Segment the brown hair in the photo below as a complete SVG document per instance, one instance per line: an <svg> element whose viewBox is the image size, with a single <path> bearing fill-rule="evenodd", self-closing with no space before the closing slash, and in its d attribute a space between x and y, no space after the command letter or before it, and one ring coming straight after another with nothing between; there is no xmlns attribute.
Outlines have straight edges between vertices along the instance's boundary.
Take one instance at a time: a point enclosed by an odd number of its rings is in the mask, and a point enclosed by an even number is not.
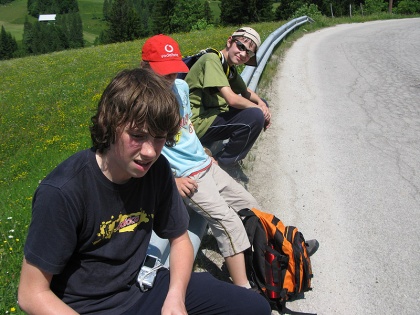
<svg viewBox="0 0 420 315"><path fill-rule="evenodd" d="M92 124L90 128L92 143L94 148L103 153L115 140L122 128L128 125L132 128L142 128L146 127L149 133L153 136L159 136L166 135L166 145L171 146L175 144L175 136L179 130L180 120L179 106L175 96L166 82L152 71L147 69L136 68L131 70L124 70L117 74L105 89L99 102L96 114L91 118Z"/></svg>

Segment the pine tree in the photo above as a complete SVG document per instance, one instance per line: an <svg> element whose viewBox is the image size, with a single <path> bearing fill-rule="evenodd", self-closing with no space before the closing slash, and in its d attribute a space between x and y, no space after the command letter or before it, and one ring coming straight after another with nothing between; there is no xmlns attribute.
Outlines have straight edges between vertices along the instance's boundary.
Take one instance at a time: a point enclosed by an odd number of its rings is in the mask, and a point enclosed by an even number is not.
<svg viewBox="0 0 420 315"><path fill-rule="evenodd" d="M79 48L84 47L83 32L83 27L81 18L79 13L70 13L72 14L68 14L68 20L67 25L69 32L68 39L68 43L70 48Z"/></svg>
<svg viewBox="0 0 420 315"><path fill-rule="evenodd" d="M38 0L28 0L27 4L28 14L34 17L38 17L39 13L38 4Z"/></svg>
<svg viewBox="0 0 420 315"><path fill-rule="evenodd" d="M208 0L205 0L203 4L203 17L207 23L211 23L213 20L213 14L210 7L209 2Z"/></svg>
<svg viewBox="0 0 420 315"><path fill-rule="evenodd" d="M14 53L16 52L18 48L16 40L12 37L11 33L6 32L6 31L3 25L1 28L0 35L0 60L3 60L12 58Z"/></svg>
<svg viewBox="0 0 420 315"><path fill-rule="evenodd" d="M111 8L112 8L112 0L104 0L103 9L103 16L105 21L109 21Z"/></svg>
<svg viewBox="0 0 420 315"><path fill-rule="evenodd" d="M227 25L242 25L248 23L248 11L247 7L248 5L248 1L236 0L221 0L220 5L221 10L220 19L222 24Z"/></svg>
<svg viewBox="0 0 420 315"><path fill-rule="evenodd" d="M35 22L33 25L32 30L32 31L31 52L34 54L40 54L46 50L42 47L44 46L41 31L41 26L39 22Z"/></svg>
<svg viewBox="0 0 420 315"><path fill-rule="evenodd" d="M58 13L62 14L79 12L78 4L77 0L54 0L58 9Z"/></svg>
<svg viewBox="0 0 420 315"><path fill-rule="evenodd" d="M110 12L109 28L106 32L106 34L102 36L109 43L128 41L135 39L140 37L141 31L141 21L139 16L134 9L132 1L128 0L114 0L112 4L112 8Z"/></svg>
<svg viewBox="0 0 420 315"><path fill-rule="evenodd" d="M28 53L29 54L33 53L32 49L33 33L33 27L31 23L29 22L27 16L25 19L23 35L22 44L24 52Z"/></svg>
<svg viewBox="0 0 420 315"><path fill-rule="evenodd" d="M197 0L178 0L174 7L173 13L170 19L170 32L174 33L177 32L188 32L192 29L190 28L197 23L199 19L203 18L203 11L197 10L201 5L201 1Z"/></svg>
<svg viewBox="0 0 420 315"><path fill-rule="evenodd" d="M60 13L59 10L59 6L55 0L38 0L37 3L38 9L38 13L41 14L51 14L55 13L56 14Z"/></svg>
<svg viewBox="0 0 420 315"><path fill-rule="evenodd" d="M257 0L257 10L259 18L258 22L265 22L272 21L274 18L273 5L274 1L272 0Z"/></svg>
<svg viewBox="0 0 420 315"><path fill-rule="evenodd" d="M78 4L77 0L28 0L27 5L28 11L31 16L37 17L41 14L64 14L74 12L79 12Z"/></svg>
<svg viewBox="0 0 420 315"><path fill-rule="evenodd" d="M58 34L58 39L60 42L60 46L64 47L65 49L70 48L69 41L70 36L69 21L67 13L66 15L58 15L55 23Z"/></svg>
<svg viewBox="0 0 420 315"><path fill-rule="evenodd" d="M152 22L151 21L151 13L153 9L153 4L154 4L153 0L142 0L134 2L134 7L139 16L141 25L140 33L140 37L147 37L152 34L151 27Z"/></svg>
<svg viewBox="0 0 420 315"><path fill-rule="evenodd" d="M257 1L255 0L248 0L248 5L246 6L247 12L246 14L247 18L246 20L249 22L254 22L259 21L260 18L258 14Z"/></svg>
<svg viewBox="0 0 420 315"><path fill-rule="evenodd" d="M176 0L157 0L154 5L152 15L152 33L155 34L161 34L159 33L167 34L171 33L170 19L172 15L175 6Z"/></svg>
<svg viewBox="0 0 420 315"><path fill-rule="evenodd" d="M308 2L307 0L281 0L280 4L277 8L275 14L276 19L281 20L286 20L292 17L296 10Z"/></svg>
<svg viewBox="0 0 420 315"><path fill-rule="evenodd" d="M272 21L274 17L274 14L272 10L274 0L247 0L243 1L237 0L221 0L220 9L221 7L221 16L220 14L221 23L225 25L244 25L250 23L268 21Z"/></svg>

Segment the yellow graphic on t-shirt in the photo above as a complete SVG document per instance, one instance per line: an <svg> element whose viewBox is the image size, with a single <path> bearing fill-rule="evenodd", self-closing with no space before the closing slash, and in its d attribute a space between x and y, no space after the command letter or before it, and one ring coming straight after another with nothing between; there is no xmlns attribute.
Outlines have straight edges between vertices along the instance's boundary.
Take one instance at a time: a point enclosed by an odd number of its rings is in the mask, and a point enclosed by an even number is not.
<svg viewBox="0 0 420 315"><path fill-rule="evenodd" d="M180 129L176 135L175 134L174 140L175 138L175 143L179 143L179 142L181 138L182 132Z"/></svg>
<svg viewBox="0 0 420 315"><path fill-rule="evenodd" d="M113 215L110 220L104 221L100 224L99 231L97 234L98 239L92 243L95 244L105 239L110 239L114 233L132 232L142 223L146 223L153 219L153 214L148 214L143 211L125 215L121 214L116 219Z"/></svg>
<svg viewBox="0 0 420 315"><path fill-rule="evenodd" d="M189 117L188 114L185 114L185 116L183 116L180 122L180 129L173 139L175 139L175 143L179 143L180 140L182 135L183 129L184 129L190 133L190 134L194 132L193 126Z"/></svg>

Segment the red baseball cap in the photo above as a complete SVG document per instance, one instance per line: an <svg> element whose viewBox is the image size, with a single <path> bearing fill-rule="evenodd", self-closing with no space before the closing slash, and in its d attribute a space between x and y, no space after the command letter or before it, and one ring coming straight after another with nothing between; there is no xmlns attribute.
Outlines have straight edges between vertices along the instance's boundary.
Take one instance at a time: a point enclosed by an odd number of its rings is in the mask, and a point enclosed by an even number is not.
<svg viewBox="0 0 420 315"><path fill-rule="evenodd" d="M177 42L170 37L162 34L160 34L152 37L147 40L143 46L142 51L142 60L148 62L153 70L157 73L161 75L166 75L174 73L186 73L190 70L182 60L182 56Z"/></svg>

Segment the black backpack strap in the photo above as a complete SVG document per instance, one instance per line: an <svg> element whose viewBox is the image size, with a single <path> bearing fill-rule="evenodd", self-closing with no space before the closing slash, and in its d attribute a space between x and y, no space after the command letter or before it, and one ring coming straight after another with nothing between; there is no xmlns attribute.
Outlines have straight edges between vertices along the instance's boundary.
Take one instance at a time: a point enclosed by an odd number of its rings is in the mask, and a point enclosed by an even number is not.
<svg viewBox="0 0 420 315"><path fill-rule="evenodd" d="M207 53L212 52L210 53L214 53L218 55L220 60L222 64L223 70L227 78L229 79L230 74L231 70L229 66L221 52L213 48L207 48L206 51Z"/></svg>
<svg viewBox="0 0 420 315"><path fill-rule="evenodd" d="M248 208L243 208L245 209L242 209L237 212L239 216L244 217L256 216L253 211Z"/></svg>
<svg viewBox="0 0 420 315"><path fill-rule="evenodd" d="M285 306L285 302L281 302L279 306L278 307L278 312L281 314L299 315L318 315L315 313L308 313L296 311L291 310Z"/></svg>
<svg viewBox="0 0 420 315"><path fill-rule="evenodd" d="M213 48L208 48L202 50L196 54L194 55L183 57L182 60L187 66L190 69L197 61L201 56L207 53L213 53L217 54L221 62L223 69L224 72L228 80L233 76L235 68L233 67L231 68L226 61L222 53L219 51ZM177 77L178 79L182 79L184 80L187 74L188 73L178 73Z"/></svg>
<svg viewBox="0 0 420 315"><path fill-rule="evenodd" d="M248 237L251 244L252 244L255 238L259 234L257 231L259 218L249 209L243 209L238 211L238 215L242 217L243 223ZM254 257L252 246L244 251L246 270L248 279L254 283L258 288L261 291L265 290L265 283L261 282L259 278L261 271L256 269L253 263Z"/></svg>

